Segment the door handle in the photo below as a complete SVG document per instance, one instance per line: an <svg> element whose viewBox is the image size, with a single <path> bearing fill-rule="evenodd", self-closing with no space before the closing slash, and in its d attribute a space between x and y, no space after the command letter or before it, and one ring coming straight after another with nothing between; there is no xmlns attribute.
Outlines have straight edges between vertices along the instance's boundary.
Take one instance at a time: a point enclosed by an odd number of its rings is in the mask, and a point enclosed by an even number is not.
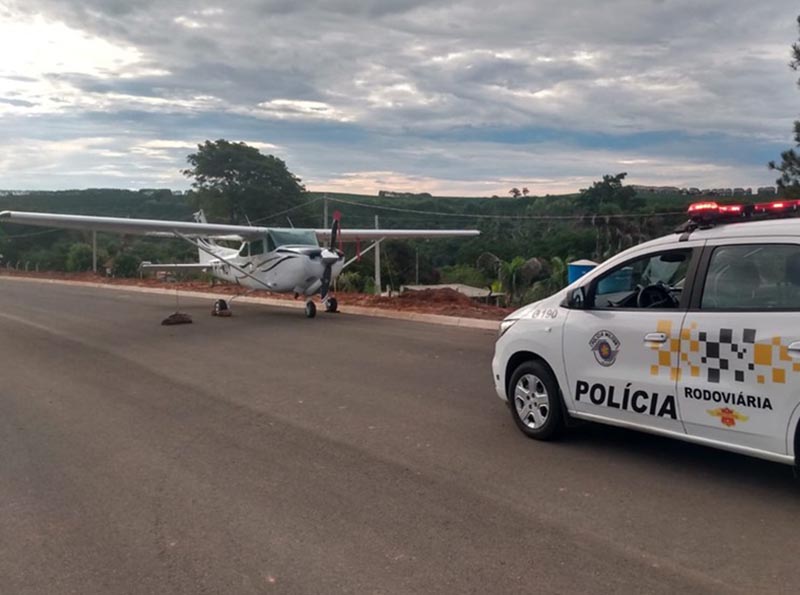
<svg viewBox="0 0 800 595"><path fill-rule="evenodd" d="M644 343L665 343L668 338L667 334L658 332L654 333L648 333L644 338ZM798 342L798 350L800 350L800 342Z"/></svg>
<svg viewBox="0 0 800 595"><path fill-rule="evenodd" d="M796 358L800 358L800 341L790 343L787 348L788 354L792 357Z"/></svg>

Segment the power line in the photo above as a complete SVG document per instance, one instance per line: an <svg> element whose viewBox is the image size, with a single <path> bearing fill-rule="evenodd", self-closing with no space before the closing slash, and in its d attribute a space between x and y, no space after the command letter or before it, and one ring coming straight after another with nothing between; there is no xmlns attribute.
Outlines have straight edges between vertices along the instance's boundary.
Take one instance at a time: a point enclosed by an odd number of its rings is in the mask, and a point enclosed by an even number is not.
<svg viewBox="0 0 800 595"><path fill-rule="evenodd" d="M6 234L0 237L5 237L13 239L22 238L34 237L57 232L64 231L64 229L55 228L51 229L48 229L41 231L27 233L21 234Z"/></svg>
<svg viewBox="0 0 800 595"><path fill-rule="evenodd" d="M440 212L368 204L337 198L328 198L329 201L365 208L403 213L460 218L483 219L526 220L574 220L620 218L643 218L655 216L671 216L686 215L685 211L678 211L647 213L596 214L570 215L542 215L538 216L526 215L505 215L471 214Z"/></svg>
<svg viewBox="0 0 800 595"><path fill-rule="evenodd" d="M322 197L317 197L306 202L277 213L251 221L251 223L255 223L268 220L273 219L306 206L310 205L319 201L322 200Z"/></svg>

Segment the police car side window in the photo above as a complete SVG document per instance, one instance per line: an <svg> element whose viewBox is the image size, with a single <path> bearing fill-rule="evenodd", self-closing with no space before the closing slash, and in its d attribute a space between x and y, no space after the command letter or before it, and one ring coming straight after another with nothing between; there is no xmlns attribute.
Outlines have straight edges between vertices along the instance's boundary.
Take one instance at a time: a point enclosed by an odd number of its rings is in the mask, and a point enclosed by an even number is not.
<svg viewBox="0 0 800 595"><path fill-rule="evenodd" d="M701 304L701 309L786 310L800 310L800 245L780 244L748 244L716 247L712 253L704 286Z"/></svg>
<svg viewBox="0 0 800 595"><path fill-rule="evenodd" d="M691 249L684 249L652 254L624 263L599 278L593 289L593 307L599 309L628 308L645 308L658 309L678 307L691 256Z"/></svg>

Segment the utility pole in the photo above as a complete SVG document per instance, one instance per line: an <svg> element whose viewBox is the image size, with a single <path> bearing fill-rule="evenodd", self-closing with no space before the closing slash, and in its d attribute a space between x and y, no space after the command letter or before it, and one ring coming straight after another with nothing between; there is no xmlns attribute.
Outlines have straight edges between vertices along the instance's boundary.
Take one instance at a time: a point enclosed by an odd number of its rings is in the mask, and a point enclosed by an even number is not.
<svg viewBox="0 0 800 595"><path fill-rule="evenodd" d="M375 292L377 295L381 295L382 291L381 286L381 274L380 251L380 242L378 241L375 246ZM375 218L375 228L379 230L379 217L376 213Z"/></svg>
<svg viewBox="0 0 800 595"><path fill-rule="evenodd" d="M419 286L419 250L417 246L416 251L416 260L415 273L416 271L415 278L415 284Z"/></svg>
<svg viewBox="0 0 800 595"><path fill-rule="evenodd" d="M326 194L324 197L324 199L323 228L326 229L329 227L328 208L328 199Z"/></svg>

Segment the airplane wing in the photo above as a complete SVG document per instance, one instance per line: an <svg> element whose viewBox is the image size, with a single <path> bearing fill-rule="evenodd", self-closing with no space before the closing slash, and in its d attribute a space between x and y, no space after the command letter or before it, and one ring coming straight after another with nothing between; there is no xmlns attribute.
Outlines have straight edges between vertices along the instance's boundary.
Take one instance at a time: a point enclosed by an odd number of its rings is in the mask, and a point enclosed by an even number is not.
<svg viewBox="0 0 800 595"><path fill-rule="evenodd" d="M0 213L0 223L12 223L53 228L87 230L161 237L173 237L178 233L190 237L199 237L224 240L248 240L262 238L269 230L277 228L177 221L59 214L35 212L4 211ZM478 230L459 229L445 230L405 229L345 229L339 231L341 240L352 242L362 240L469 237L480 235ZM332 229L313 229L319 240L330 240Z"/></svg>
<svg viewBox="0 0 800 595"><path fill-rule="evenodd" d="M230 225L176 221L76 215L12 211L1 211L0 216L0 223L10 223L55 228L90 230L126 234L168 237L174 237L176 232L189 237L200 237L214 239L243 240L261 238L268 231L265 227Z"/></svg>
<svg viewBox="0 0 800 595"><path fill-rule="evenodd" d="M480 234L479 230L457 229L440 230L412 229L352 229L344 228L339 230L339 236L343 242L352 242L361 240L402 239L413 239L463 237L474 237ZM329 240L331 236L331 229L315 229L314 231L319 240Z"/></svg>

